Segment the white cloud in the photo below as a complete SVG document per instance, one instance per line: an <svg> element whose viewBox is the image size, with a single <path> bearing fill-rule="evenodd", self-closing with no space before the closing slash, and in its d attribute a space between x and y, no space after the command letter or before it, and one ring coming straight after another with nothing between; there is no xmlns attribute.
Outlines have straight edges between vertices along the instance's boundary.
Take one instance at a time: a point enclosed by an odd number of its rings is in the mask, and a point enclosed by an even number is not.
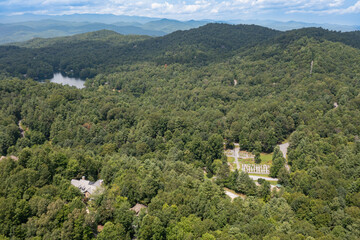
<svg viewBox="0 0 360 240"><path fill-rule="evenodd" d="M74 4L74 1L68 0L45 0L44 2L43 0L41 4L44 5L58 5L71 4L73 2Z"/></svg>
<svg viewBox="0 0 360 240"><path fill-rule="evenodd" d="M199 5L196 5L197 4L193 5L185 5L184 7L184 11L187 12L195 12L201 8L203 6Z"/></svg>
<svg viewBox="0 0 360 240"><path fill-rule="evenodd" d="M157 9L163 7L163 4L159 3L152 3L151 6L152 9Z"/></svg>
<svg viewBox="0 0 360 240"><path fill-rule="evenodd" d="M330 7L336 7L341 6L344 2L344 0L338 0L334 2L329 4Z"/></svg>
<svg viewBox="0 0 360 240"><path fill-rule="evenodd" d="M18 12L41 12L51 14L91 13L109 13L116 14L137 15L155 17L163 17L183 19L196 19L207 18L222 19L235 18L258 17L268 13L276 14L309 13L321 15L328 14L339 14L358 13L360 8L360 1L350 0L155 0L77 0L0 0L0 9L6 7L17 13L13 9L19 8ZM349 2L353 2L352 6Z"/></svg>
<svg viewBox="0 0 360 240"><path fill-rule="evenodd" d="M242 5L249 5L253 7L264 8L272 8L274 7L279 8L283 7L304 8L318 8L331 7L338 6L342 4L343 4L344 0L235 0L233 1L235 4Z"/></svg>
<svg viewBox="0 0 360 240"><path fill-rule="evenodd" d="M360 13L360 1L358 1L358 2L354 4L354 5L342 10L340 10L341 15L342 14L349 13ZM359 18L360 20L360 17Z"/></svg>
<svg viewBox="0 0 360 240"><path fill-rule="evenodd" d="M341 14L339 15L346 14L355 14L360 13L360 1L357 1L355 4L350 6L346 8L332 8L328 9L310 10L305 9L303 10L295 10L287 11L287 13L308 13L325 15L328 14ZM359 19L360 21L360 17L359 15ZM338 6L340 5L335 5Z"/></svg>
<svg viewBox="0 0 360 240"><path fill-rule="evenodd" d="M195 4L186 4L186 2L176 3L178 4L172 4L168 2L161 3L157 2L151 4L151 9L155 9L160 11L163 13L171 13L175 14L188 13L193 13L206 8L211 4L206 1L196 1Z"/></svg>
<svg viewBox="0 0 360 240"><path fill-rule="evenodd" d="M152 3L151 6L152 9L158 9L162 12L170 12L174 10L174 5L167 2L163 2L165 3Z"/></svg>

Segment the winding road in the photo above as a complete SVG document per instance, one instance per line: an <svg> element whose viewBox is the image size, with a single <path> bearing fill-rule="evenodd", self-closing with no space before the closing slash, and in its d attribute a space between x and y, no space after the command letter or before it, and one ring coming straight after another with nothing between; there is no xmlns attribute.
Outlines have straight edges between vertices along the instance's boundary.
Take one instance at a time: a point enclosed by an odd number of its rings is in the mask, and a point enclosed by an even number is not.
<svg viewBox="0 0 360 240"><path fill-rule="evenodd" d="M238 143L235 143L234 146L235 146L234 151L234 155L235 161L234 161L236 164L238 170L240 170L240 164L238 160L240 148Z"/></svg>
<svg viewBox="0 0 360 240"><path fill-rule="evenodd" d="M236 167L239 171L240 169L240 165L239 160L238 162L240 148L238 143L234 143L234 150L227 150L231 152L225 153L225 155L228 157L232 157L234 158L234 162L236 165Z"/></svg>
<svg viewBox="0 0 360 240"><path fill-rule="evenodd" d="M283 156L286 160L287 155L287 151L289 146L289 143L283 143L285 144L280 144L279 146L280 148L280 150L283 154Z"/></svg>
<svg viewBox="0 0 360 240"><path fill-rule="evenodd" d="M280 144L279 146L280 150L283 154L283 156L285 159L286 160L285 167L288 171L290 171L290 167L287 162L287 153L289 145L289 143L283 143L285 144Z"/></svg>

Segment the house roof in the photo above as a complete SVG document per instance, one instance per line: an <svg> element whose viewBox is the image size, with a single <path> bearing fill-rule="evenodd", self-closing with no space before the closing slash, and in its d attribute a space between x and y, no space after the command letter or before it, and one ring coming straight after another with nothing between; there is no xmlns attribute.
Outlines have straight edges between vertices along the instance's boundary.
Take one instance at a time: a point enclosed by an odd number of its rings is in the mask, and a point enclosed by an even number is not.
<svg viewBox="0 0 360 240"><path fill-rule="evenodd" d="M10 158L15 161L18 161L18 157L11 155L12 156L7 156ZM1 156L0 159L0 161L8 157L6 156Z"/></svg>
<svg viewBox="0 0 360 240"><path fill-rule="evenodd" d="M74 179L71 180L71 184L79 189L82 193L86 193L87 192L91 194L93 194L97 189L101 187L103 180L97 180L96 182L92 182L83 178L83 179L78 180Z"/></svg>
<svg viewBox="0 0 360 240"><path fill-rule="evenodd" d="M146 208L148 207L142 204L138 203L133 207L129 209L132 210L136 212L136 214L140 214L138 213L142 210L140 209Z"/></svg>

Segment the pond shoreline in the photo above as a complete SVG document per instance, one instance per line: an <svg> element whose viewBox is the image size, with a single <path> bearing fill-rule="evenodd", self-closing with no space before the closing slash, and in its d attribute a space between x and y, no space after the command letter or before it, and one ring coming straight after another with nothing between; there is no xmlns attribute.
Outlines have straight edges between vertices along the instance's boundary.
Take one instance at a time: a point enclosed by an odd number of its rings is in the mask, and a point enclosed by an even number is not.
<svg viewBox="0 0 360 240"><path fill-rule="evenodd" d="M49 80L50 82L65 85L74 86L79 89L81 89L85 88L85 80L81 80L80 78L74 78L65 76L61 73L54 73L54 74L53 78Z"/></svg>

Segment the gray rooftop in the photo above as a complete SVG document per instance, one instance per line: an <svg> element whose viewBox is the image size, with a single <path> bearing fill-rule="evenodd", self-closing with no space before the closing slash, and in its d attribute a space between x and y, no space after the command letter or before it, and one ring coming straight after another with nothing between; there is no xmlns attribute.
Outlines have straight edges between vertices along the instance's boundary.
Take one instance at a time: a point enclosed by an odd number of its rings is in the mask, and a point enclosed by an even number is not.
<svg viewBox="0 0 360 240"><path fill-rule="evenodd" d="M102 187L103 180L100 179L95 182L92 182L88 180L85 180L84 176L83 178L79 180L73 179L71 180L71 184L76 187L83 193L85 194L87 191L89 194L93 194L97 189L102 189L101 185Z"/></svg>

